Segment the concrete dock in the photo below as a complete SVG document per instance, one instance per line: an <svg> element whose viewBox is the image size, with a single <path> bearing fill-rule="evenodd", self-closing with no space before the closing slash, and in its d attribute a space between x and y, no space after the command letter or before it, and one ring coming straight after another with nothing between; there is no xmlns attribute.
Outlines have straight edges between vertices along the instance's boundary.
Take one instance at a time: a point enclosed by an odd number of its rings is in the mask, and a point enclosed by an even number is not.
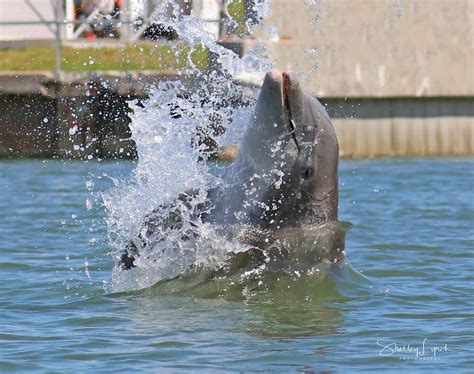
<svg viewBox="0 0 474 374"><path fill-rule="evenodd" d="M134 144L130 137L127 100L147 97L147 87L174 76L170 73L143 72L139 73L112 73L67 74L59 84L53 80L51 74L34 74L0 75L0 157L36 157L101 158L108 157L135 158ZM405 156L445 156L474 155L474 105L472 97L405 97L383 98L319 98L326 105L339 138L341 157L355 158Z"/></svg>
<svg viewBox="0 0 474 374"><path fill-rule="evenodd" d="M54 79L53 73L36 72L0 74L0 157L54 157L77 158L135 158L135 146L130 133L128 100L147 98L149 88L164 80L177 77L177 73L152 71L132 72L113 72L62 73L59 81ZM180 76L184 85L192 84L190 80Z"/></svg>

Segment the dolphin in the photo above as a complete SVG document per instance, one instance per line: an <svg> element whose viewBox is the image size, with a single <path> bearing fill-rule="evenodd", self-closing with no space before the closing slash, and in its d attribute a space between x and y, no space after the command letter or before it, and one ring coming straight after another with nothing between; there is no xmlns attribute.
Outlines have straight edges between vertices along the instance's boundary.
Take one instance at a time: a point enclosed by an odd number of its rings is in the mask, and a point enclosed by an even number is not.
<svg viewBox="0 0 474 374"><path fill-rule="evenodd" d="M302 90L294 73L281 72L274 70L266 74L258 99L254 116L240 146L236 161L224 175L224 188L220 188L220 196L216 200L216 207L213 214L214 221L230 223L239 222L271 228L336 221L338 212L338 142L328 114L323 105L315 98Z"/></svg>
<svg viewBox="0 0 474 374"><path fill-rule="evenodd" d="M302 90L295 73L272 70L266 74L257 102L255 113L240 145L236 160L223 176L224 183L214 198L215 208L207 219L215 224L241 225L239 240L265 254L268 267L284 270L308 270L320 267L323 263L330 264L344 260L344 226L338 222L338 171L339 149L336 134L328 114L323 105L312 95ZM238 267L249 261L250 252L236 255ZM263 256L257 256L261 262ZM249 262L255 267L255 261Z"/></svg>
<svg viewBox="0 0 474 374"><path fill-rule="evenodd" d="M338 220L338 164L339 150L336 134L324 106L313 96L302 90L295 73L272 70L266 74L258 98L254 114L239 148L236 161L227 168L222 177L222 184L208 194L209 202L198 219L223 228L223 232L249 246L249 251L230 255L226 269L250 269L265 263L272 269L282 271L319 270L322 264L331 265L344 260L344 230ZM133 266L134 258L139 255L139 247L144 245L145 241L140 239L138 245L131 242L118 264L125 270ZM179 200L177 207L186 208L192 199L193 193L185 193ZM153 223L148 230L162 223L147 219Z"/></svg>

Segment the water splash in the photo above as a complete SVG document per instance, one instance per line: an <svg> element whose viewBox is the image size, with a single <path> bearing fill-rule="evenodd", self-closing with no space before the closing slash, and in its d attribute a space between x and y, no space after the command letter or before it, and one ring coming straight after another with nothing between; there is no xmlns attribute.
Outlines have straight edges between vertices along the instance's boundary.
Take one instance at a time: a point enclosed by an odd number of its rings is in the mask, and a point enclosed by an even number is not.
<svg viewBox="0 0 474 374"><path fill-rule="evenodd" d="M114 181L115 188L103 196L108 215L107 219L109 239L114 248L114 258L119 257L130 238L136 238L143 230L143 222L151 211L160 222L173 222L168 225L161 225L135 263L137 267L125 272L117 269L113 271L111 286L114 292L147 287L164 279L172 278L192 267L216 267L225 259L225 253L246 250L244 246L226 238L217 227L202 222L197 211L204 206L208 191L220 183L220 178L214 174L206 161L217 147L226 142L238 142L235 138L242 135L251 115L255 97L247 96L244 88L235 83L235 78L243 74L255 75L261 78L270 67L269 63L260 57L259 50L248 53L242 58L230 50L216 43L204 22L191 15L183 15L181 9L174 1L164 0L158 2L152 18L166 28L170 27L176 30L181 42L191 47L188 61L191 69L180 74L179 79L164 81L151 90L149 98L145 103L134 103L130 105L133 110L131 128L137 149L138 161L130 181ZM210 58L209 69L203 72L192 62L191 53L198 48L207 48ZM255 19L262 20L269 10L268 2L258 0L252 10ZM192 198L184 204L179 200L179 196L187 191L192 191Z"/></svg>

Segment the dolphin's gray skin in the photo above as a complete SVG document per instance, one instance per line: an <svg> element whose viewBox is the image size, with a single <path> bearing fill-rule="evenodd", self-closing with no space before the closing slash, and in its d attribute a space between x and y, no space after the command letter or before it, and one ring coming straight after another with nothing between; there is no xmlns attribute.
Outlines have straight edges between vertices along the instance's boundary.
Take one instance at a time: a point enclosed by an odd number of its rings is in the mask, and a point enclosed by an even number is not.
<svg viewBox="0 0 474 374"><path fill-rule="evenodd" d="M236 162L230 168L224 177L226 186L220 190L220 197L216 199L216 206L212 218L217 222L249 224L271 229L306 224L316 224L337 220L338 204L338 145L336 135L326 111L320 102L308 93L302 91L294 74L280 72L275 70L267 73L259 96L253 121L245 135L239 150Z"/></svg>
<svg viewBox="0 0 474 374"><path fill-rule="evenodd" d="M343 260L344 234L337 220L338 210L338 142L327 112L320 102L308 93L302 91L294 74L274 70L267 73L259 95L254 116L241 144L237 158L224 175L222 186L209 194L210 205L206 207L206 215L201 217L205 221L224 227L237 227L237 239L251 246L253 250L230 257L228 269L253 268L264 260L270 268L281 270L308 270L316 265L324 263L329 264ZM133 260L140 252L132 243L120 261L120 266L125 269L133 267ZM188 193L183 201L192 197Z"/></svg>

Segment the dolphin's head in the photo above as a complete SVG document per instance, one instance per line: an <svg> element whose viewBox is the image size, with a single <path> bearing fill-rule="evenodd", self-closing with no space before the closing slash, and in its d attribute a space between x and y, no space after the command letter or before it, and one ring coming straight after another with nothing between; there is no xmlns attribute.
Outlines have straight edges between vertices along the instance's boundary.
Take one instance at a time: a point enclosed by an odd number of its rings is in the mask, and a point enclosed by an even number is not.
<svg viewBox="0 0 474 374"><path fill-rule="evenodd" d="M253 120L246 133L240 149L237 161L244 177L244 212L248 220L261 223L264 227L273 227L302 224L309 224L337 220L338 198L338 145L336 135L326 111L319 101L309 94L301 90L298 80L294 74L274 70L267 73L259 95Z"/></svg>

